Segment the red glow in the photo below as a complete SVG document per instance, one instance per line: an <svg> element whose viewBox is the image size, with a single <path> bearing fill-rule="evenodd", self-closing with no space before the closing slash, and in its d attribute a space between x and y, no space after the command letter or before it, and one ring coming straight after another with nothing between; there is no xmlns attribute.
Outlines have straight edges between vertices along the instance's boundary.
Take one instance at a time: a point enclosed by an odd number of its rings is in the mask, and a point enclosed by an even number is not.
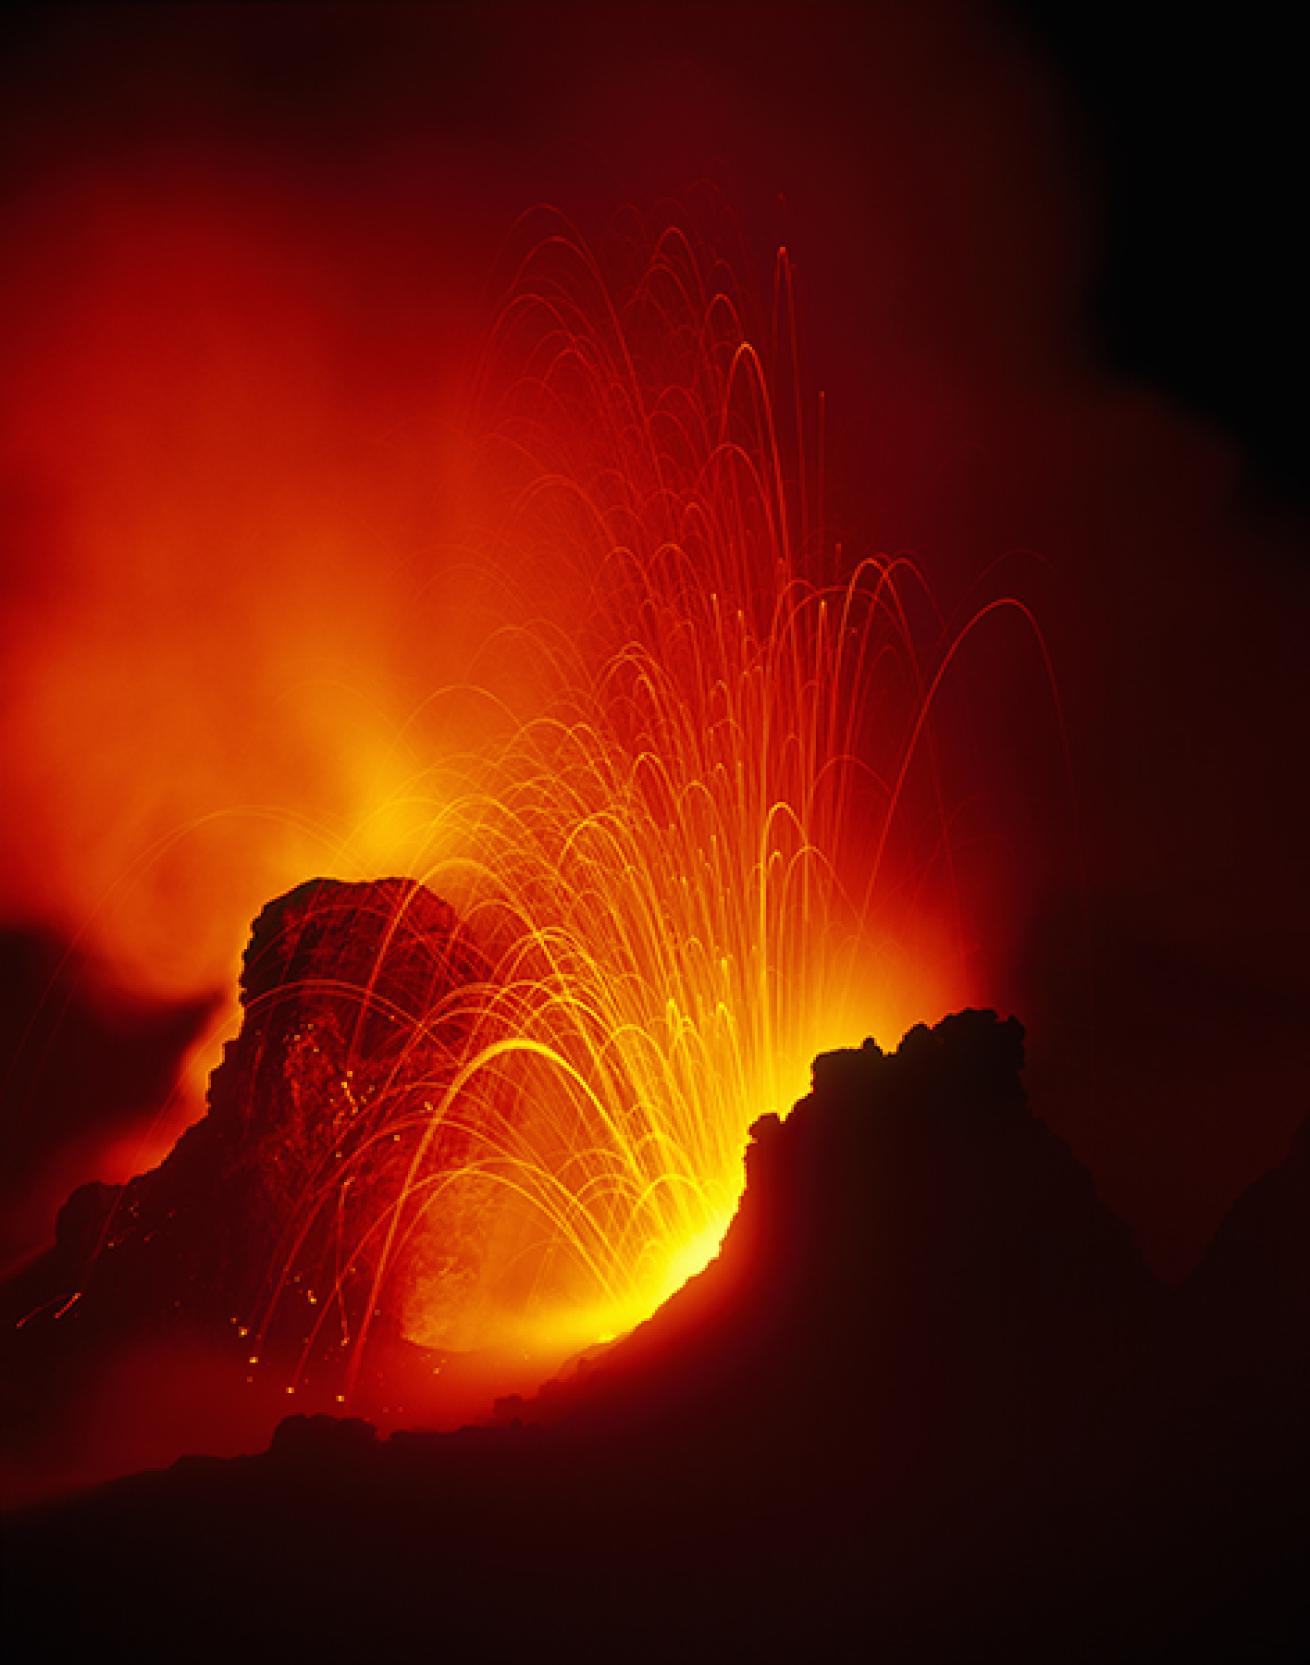
<svg viewBox="0 0 1310 1665"><path fill-rule="evenodd" d="M1008 595L1009 572L969 580L1028 528L981 533L953 473L993 409L1028 397L1003 381L989 307L1053 330L1068 264L1061 220L1047 214L1046 133L1023 88L998 93L991 128L1003 158L1034 158L1032 176L997 215L962 121L936 122L932 161L883 169L870 206L834 133L784 132L725 93L705 113L646 98L646 120L629 124L619 75L592 75L603 39L573 70L593 125L623 133L621 179L598 157L535 172L486 145L468 166L374 113L379 132L344 165L227 135L50 166L18 208L18 251L4 283L17 317L5 442L22 477L28 560L6 618L4 745L12 762L0 881L9 918L49 921L95 956L106 982L163 994L225 991L230 1003L146 1134L85 1153L80 1177L109 1178L156 1162L199 1109L203 1084L233 1018L236 968L250 920L271 897L313 875L422 878L467 915L495 968L475 999L458 991L468 1047L367 1111L379 1140L417 1133L353 1241L367 1237L378 1278L406 1283L410 1336L497 1355L488 1375L628 1327L712 1251L735 1199L744 1129L803 1092L810 1057L870 1031L893 1039L912 1022L970 1000L1002 1000L995 981L1039 839L996 808L1027 745L1063 814L1061 747L1040 644ZM716 122L739 122L749 225L716 206L708 239L625 217L617 231L584 239L559 218L514 233L490 284L493 251L517 211L560 179L572 208L685 188L712 151ZM370 1304L335 1269L291 1252L272 1265L270 1303L233 1316L257 1336L302 1302L307 1339L343 1317L360 1361ZM777 238L776 182L798 168L803 272L798 344L789 262L771 273L765 249ZM527 156L540 137L515 110L536 71L530 25L508 53L496 118ZM481 1167L453 1173L428 1128L462 1116L485 1146ZM997 222L1023 236L1024 272L1002 280L971 263ZM443 1243L474 1220L479 1250L467 1281L442 1277ZM292 1201L289 1241L333 1207L343 1175ZM911 100L884 68L872 100L892 134ZM300 1373L273 1384L335 1405L337 1388ZM973 709L972 654L1005 669ZM921 224L923 201L962 197L961 218ZM846 397L829 418L814 383L835 377ZM1026 429L1024 477L1042 473L1043 443ZM1067 878L1071 840L1042 857Z"/></svg>
<svg viewBox="0 0 1310 1665"><path fill-rule="evenodd" d="M458 443L449 427L347 459L337 405L320 383L333 296L307 313L301 261L283 289L276 260L248 264L211 204L199 218L173 204L124 240L120 223L83 302L76 373L92 390L85 432L50 447L43 465L75 473L85 583L51 611L46 648L20 674L35 758L46 768L64 745L92 758L89 775L67 756L46 809L52 892L132 975L185 988L221 974L225 932L260 898L308 875L409 874L452 902L488 961L485 978L456 983L415 1026L387 1076L355 1100L356 1040L332 1057L355 1131L307 1194L284 1198L286 1264L270 1267L268 1306L238 1315L258 1359L289 1301L308 1303L292 1391L338 1333L354 1390L375 1315L400 1280L405 1333L426 1348L555 1360L633 1325L711 1257L734 1210L748 1125L801 1095L813 1053L872 1028L885 1036L970 997L953 869L950 790L931 742L938 693L961 644L1003 600L948 628L912 562L837 550L825 528L814 408L795 358L790 264L780 255L770 323L749 329L733 275L676 227L630 245L638 263L619 279L561 222L523 231L523 252L476 369L477 394ZM399 560L398 477L427 468L447 489L428 526L431 566ZM168 292L200 285L203 334L168 329L117 258L128 246ZM66 843L111 789L130 813L79 862ZM51 429L70 396L45 356ZM70 702L89 673L101 697L77 719ZM158 650L128 659L111 620ZM154 346L145 377L130 354L149 330ZM376 1152L400 1146L381 1179ZM385 943L373 981L386 989Z"/></svg>
<svg viewBox="0 0 1310 1665"><path fill-rule="evenodd" d="M475 711L452 728L485 735L473 750L436 752L396 802L379 797L369 821L405 834L383 857L455 904L488 968L457 980L403 1035L385 1076L353 1089L357 1043L323 1044L353 1134L309 1194L293 1199L292 1249L253 1325L262 1335L288 1303L308 1302L297 1386L333 1334L347 1351L353 1393L376 1315L399 1298L406 1335L427 1348L530 1358L540 1372L574 1349L631 1327L712 1256L737 1202L746 1132L762 1104L786 1105L803 1092L813 1052L871 1024L889 1034L964 994L958 961L941 944L949 925L949 837L940 776L924 761L935 690L955 654L948 638L935 676L921 668L907 608L923 586L910 564L870 559L842 567L804 490L812 466L801 430L785 442L764 357L747 336L727 279L676 229L662 234L628 291L612 290L593 256L564 227L528 245L481 368L481 453L470 462L468 563L510 597L471 682L432 690L429 710ZM385 939L371 980L356 991L361 1015L391 995ZM936 830L928 852L892 842L908 810ZM785 258L778 301L791 310Z"/></svg>

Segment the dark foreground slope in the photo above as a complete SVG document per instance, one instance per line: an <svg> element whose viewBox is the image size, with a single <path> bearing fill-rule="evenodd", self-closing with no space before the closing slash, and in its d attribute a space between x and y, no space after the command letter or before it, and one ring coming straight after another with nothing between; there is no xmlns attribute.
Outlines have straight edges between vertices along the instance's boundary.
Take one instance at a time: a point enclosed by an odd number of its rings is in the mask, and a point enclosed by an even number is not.
<svg viewBox="0 0 1310 1665"><path fill-rule="evenodd" d="M1304 1402L1305 1332L1286 1333L1305 1288L1282 1271L1307 1245L1305 1141L1283 1173L1244 1199L1185 1297L1167 1303L1068 1149L1031 1114L1021 1087L1022 1030L987 1013L965 1013L911 1034L890 1058L871 1046L817 1060L813 1092L784 1124L767 1117L753 1132L746 1196L719 1260L625 1343L534 1402L506 1404L500 1426L456 1435L377 1438L363 1422L291 1419L264 1456L223 1462L199 1458L7 1522L6 1625L25 1659L813 1660L1297 1659L1310 1637L1301 1612L1308 1441L1290 1406Z"/></svg>

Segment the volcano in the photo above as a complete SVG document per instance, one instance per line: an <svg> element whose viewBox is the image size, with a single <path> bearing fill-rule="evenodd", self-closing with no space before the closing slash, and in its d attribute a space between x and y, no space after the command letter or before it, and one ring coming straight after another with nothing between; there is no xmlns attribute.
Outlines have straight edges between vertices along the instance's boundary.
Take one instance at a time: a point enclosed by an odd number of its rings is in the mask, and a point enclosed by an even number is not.
<svg viewBox="0 0 1310 1665"><path fill-rule="evenodd" d="M21 1660L585 1660L1140 1665L1308 1658L1310 1288L1305 806L1304 344L1295 14L1032 6L1021 0L735 5L85 5L15 7L0 123L10 144L0 564L0 981L4 1228L0 1336L5 1640Z"/></svg>
<svg viewBox="0 0 1310 1665"><path fill-rule="evenodd" d="M1153 1659L1194 1656L1202 1635L1249 1657L1281 1660L1308 1637L1299 1597L1306 1566L1310 1441L1287 1413L1289 1379L1304 1380L1307 1331L1288 1328L1299 1292L1270 1282L1264 1262L1306 1242L1304 1134L1286 1165L1241 1200L1194 1279L1172 1296L1159 1285L1067 1146L1035 1116L1022 1087L1023 1035L1017 1021L969 1010L910 1032L892 1054L872 1042L816 1058L811 1093L784 1119L766 1115L751 1132L745 1194L718 1258L635 1332L534 1394L503 1400L492 1424L448 1435L378 1431L361 1419L298 1415L282 1423L264 1455L226 1461L201 1457L7 1520L11 1627L29 1658L64 1657L71 1646L111 1659L341 1657L426 1648L434 1630L460 1659L611 1657L616 1637L630 1659L890 1658ZM414 913L449 941L449 915L421 900ZM303 927L304 891L282 906ZM1246 1363L1235 1392L1232 1347Z"/></svg>

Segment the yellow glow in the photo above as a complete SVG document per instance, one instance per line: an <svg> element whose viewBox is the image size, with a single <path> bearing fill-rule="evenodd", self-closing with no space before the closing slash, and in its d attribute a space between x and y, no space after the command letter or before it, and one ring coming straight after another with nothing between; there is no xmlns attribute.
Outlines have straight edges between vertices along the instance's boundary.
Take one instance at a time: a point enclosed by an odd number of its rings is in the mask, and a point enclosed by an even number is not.
<svg viewBox="0 0 1310 1665"><path fill-rule="evenodd" d="M641 314L581 305L547 263L571 256L548 244L506 309L496 349L541 365L509 427L488 558L499 570L532 573L536 618L494 638L484 705L502 709L501 735L379 801L358 843L403 852L405 869L453 904L488 960L485 981L456 983L402 1039L391 1084L351 1109L366 1133L305 1202L306 1219L330 1215L354 1181L367 1184L383 1140L404 1150L403 1175L327 1267L308 1269L323 1297L308 1348L337 1329L356 1362L387 1291L400 1287L407 1335L433 1348L565 1350L631 1329L715 1256L739 1200L748 1126L804 1094L814 1053L936 1005L928 974L913 976L883 894L886 833L921 725L903 719L922 691L899 588L914 574L906 561L868 561L828 583L804 573L824 539L794 499L807 457L782 458L767 374L728 298L711 290L687 241L672 232L660 244L639 292L652 311L656 364L641 368ZM877 670L898 662L902 703L880 771L870 763ZM521 721L498 687L530 688L534 712ZM372 1268L362 1298L348 1279L357 1264ZM571 250L588 283L595 270Z"/></svg>

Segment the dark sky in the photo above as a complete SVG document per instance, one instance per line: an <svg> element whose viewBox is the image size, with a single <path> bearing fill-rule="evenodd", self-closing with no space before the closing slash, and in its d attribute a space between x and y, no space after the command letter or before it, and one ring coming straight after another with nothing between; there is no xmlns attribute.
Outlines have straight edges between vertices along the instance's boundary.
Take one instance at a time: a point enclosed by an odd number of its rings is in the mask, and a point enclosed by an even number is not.
<svg viewBox="0 0 1310 1665"><path fill-rule="evenodd" d="M140 308L112 360L125 388L150 379L161 356L150 324L166 307L200 327L214 296L155 254L159 216L184 217L241 247L251 307L275 289L274 325L294 347L298 293L330 360L330 395L391 433L457 358L508 225L535 202L555 202L593 236L629 201L652 213L714 180L754 254L785 238L796 257L808 375L828 392L831 512L848 545L916 552L949 611L967 605L983 572L1005 559L1042 622L1064 694L1078 809L1057 804L1051 730L1029 720L1040 680L1015 638L982 639L964 663L979 749L958 780L973 861L965 881L980 995L1029 1023L1034 1102L1074 1144L1162 1268L1185 1266L1236 1191L1279 1156L1304 1107L1307 1015L1303 637L1307 576L1296 403L1305 382L1304 257L1293 245L1299 131L1290 39L1271 6L1203 19L1171 8L943 4L866 6L26 7L12 17L3 126L19 256L5 281L13 391L5 427L4 642L29 673L67 616L109 618L70 529L86 387L109 410L93 302L103 267ZM106 749L99 808L71 796L59 714L34 724L28 674L2 734L14 789L2 849L13 1036L51 985L51 957L93 911L95 851L117 849L116 754ZM201 1008L135 1007L99 1108L92 1070L38 1069L23 1052L4 1111L22 1156L5 1171L48 1208L98 1119L114 1138L153 1119L166 1060ZM140 981L115 940L79 946L60 1045L85 1061L107 1046L106 990ZM227 938L255 908L215 896ZM233 667L188 663L170 676L225 679ZM171 992L200 1001L210 988L193 970ZM31 1239L31 1210L4 1241L12 1251Z"/></svg>
<svg viewBox="0 0 1310 1665"><path fill-rule="evenodd" d="M1093 288L1092 325L1099 348L1118 369L1146 376L1240 438L1260 485L1282 502L1306 507L1302 436L1294 412L1306 369L1306 254L1297 227L1298 177L1307 134L1284 9L1270 4L1194 12L1168 6L1037 6L1016 2L1011 8L1064 81L1100 180L1102 253Z"/></svg>

